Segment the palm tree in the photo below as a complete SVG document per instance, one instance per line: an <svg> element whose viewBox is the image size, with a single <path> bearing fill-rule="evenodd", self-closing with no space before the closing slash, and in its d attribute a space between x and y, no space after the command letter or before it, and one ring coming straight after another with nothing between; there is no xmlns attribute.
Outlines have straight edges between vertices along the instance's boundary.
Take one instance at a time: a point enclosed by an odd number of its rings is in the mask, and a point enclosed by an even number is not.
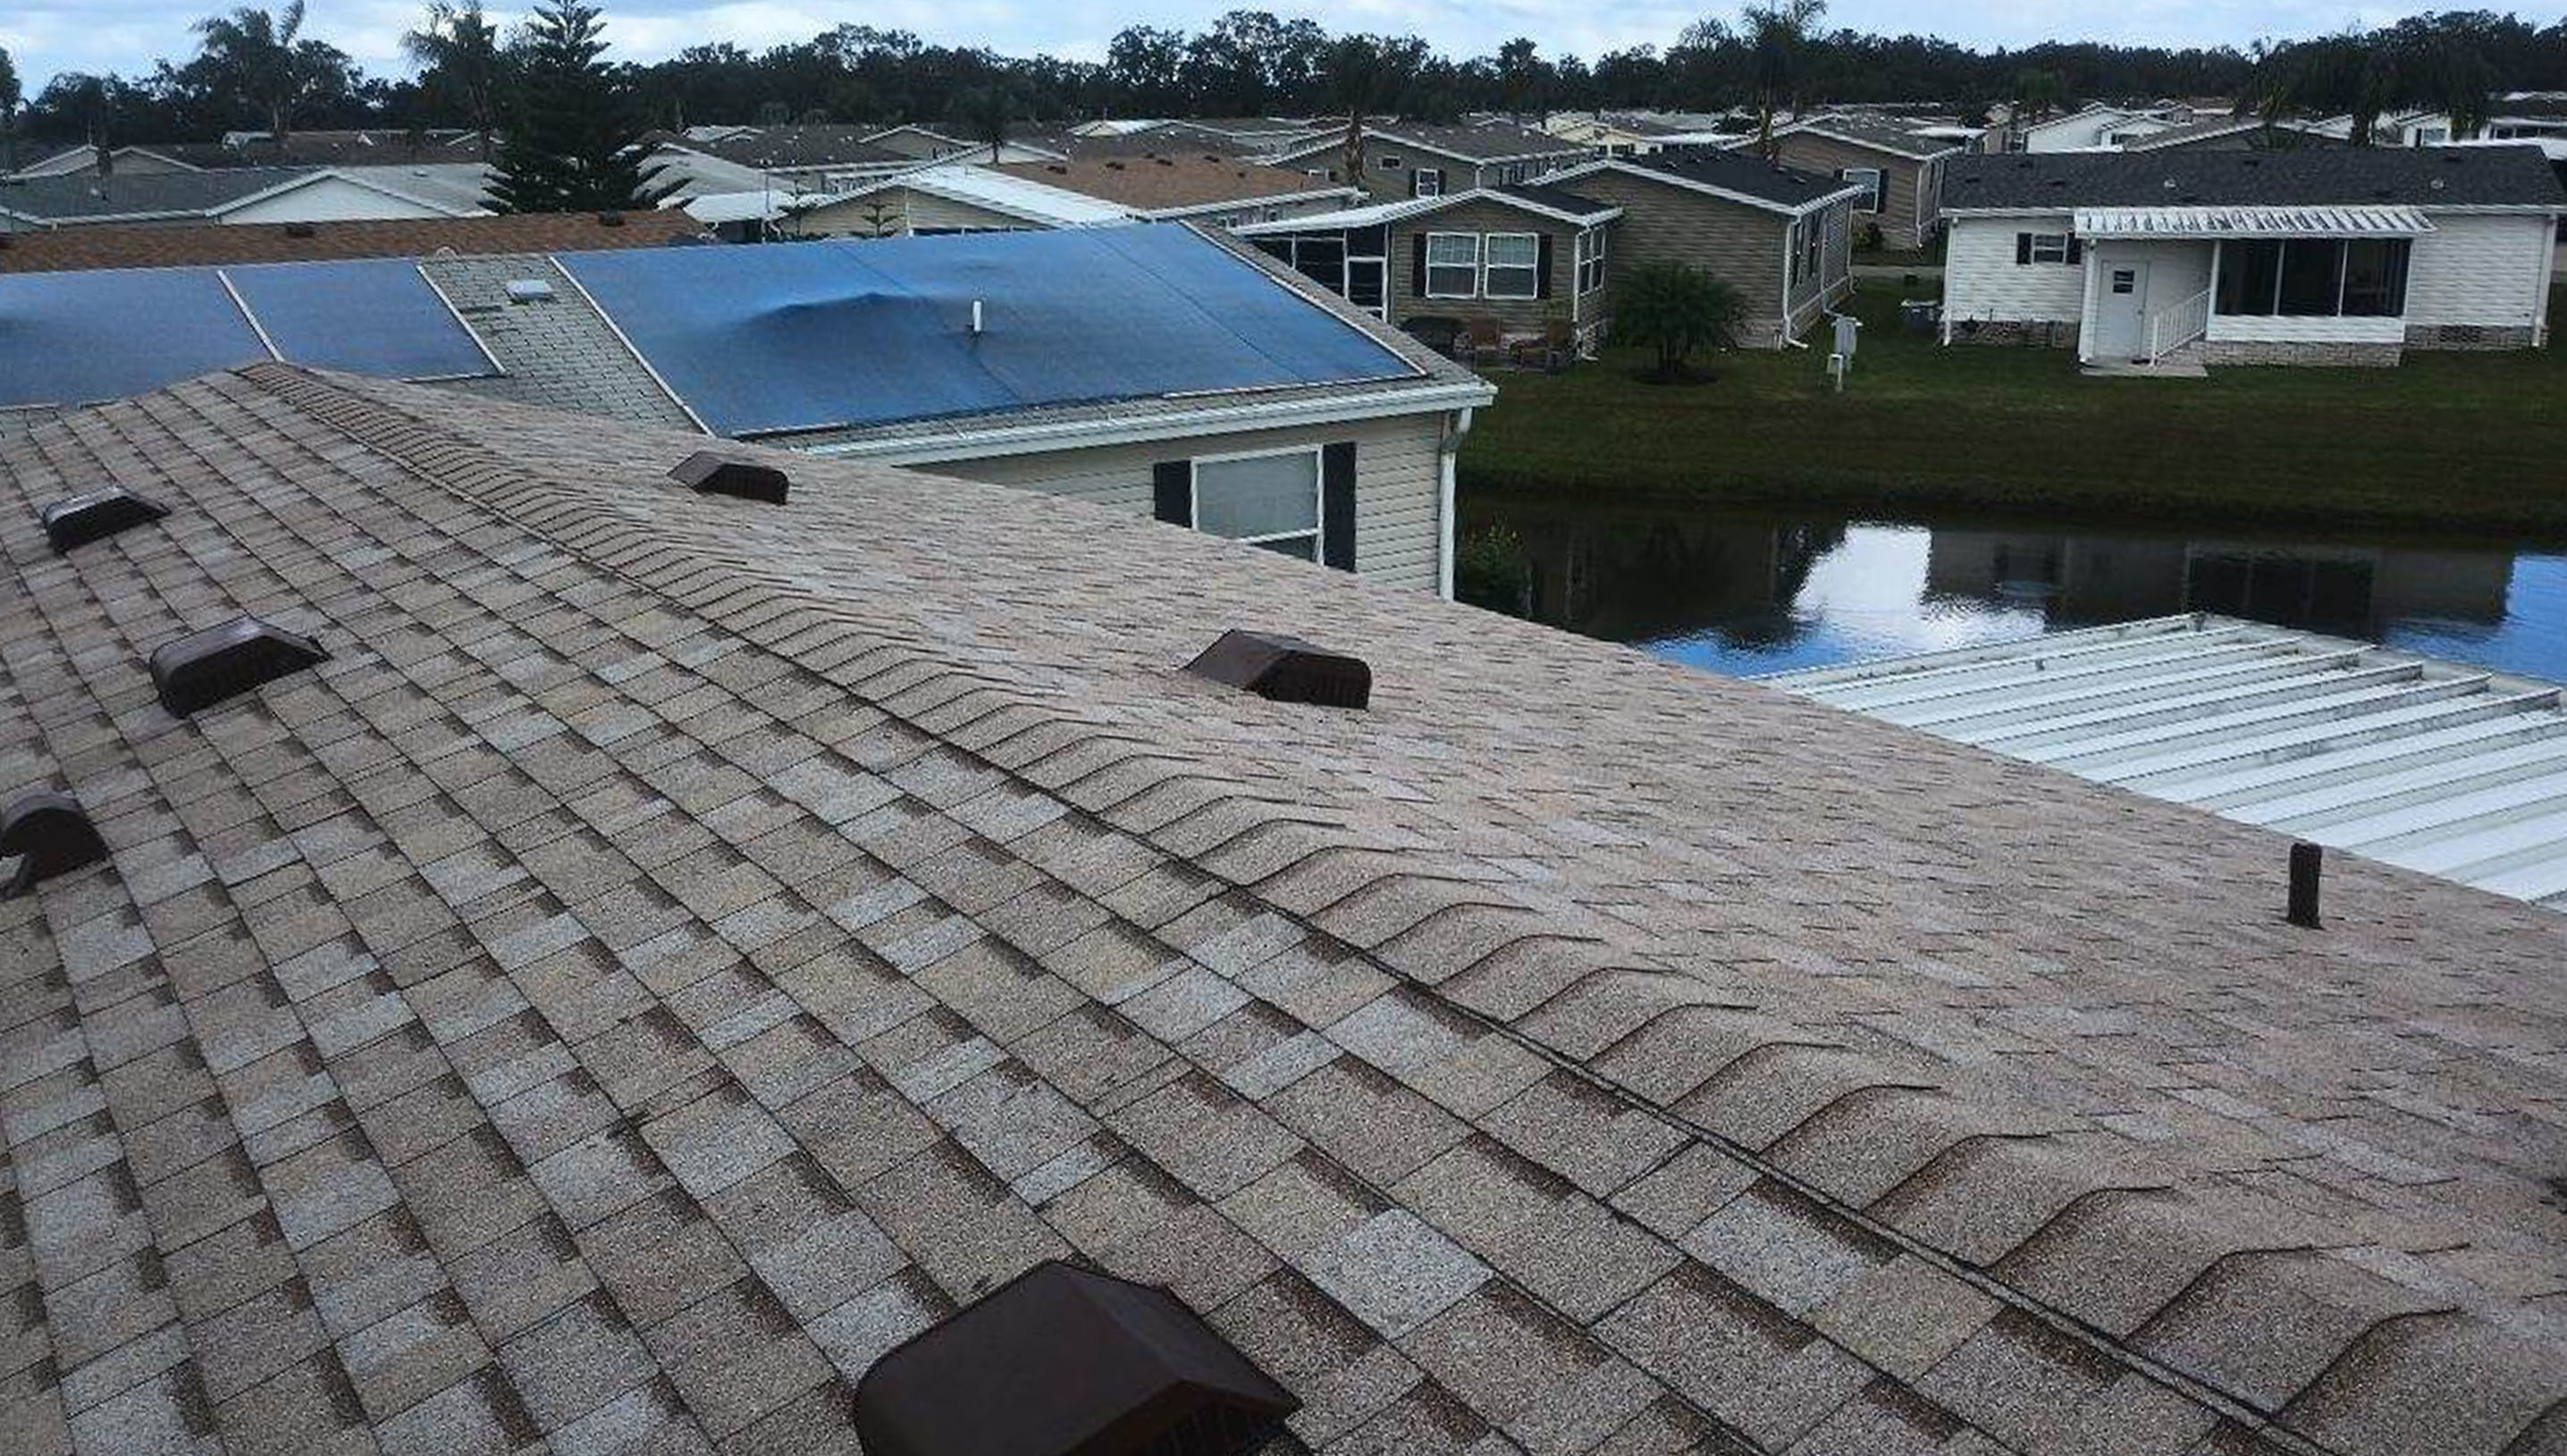
<svg viewBox="0 0 2567 1456"><path fill-rule="evenodd" d="M15 169L16 162L14 139L19 111L23 100L23 89L11 57L5 48L0 48L0 173Z"/></svg>
<svg viewBox="0 0 2567 1456"><path fill-rule="evenodd" d="M423 83L457 109L477 133L482 160L491 158L501 61L496 26L485 17L479 0L465 0L459 7L446 0L432 0L424 26L403 36L403 49L423 70Z"/></svg>
<svg viewBox="0 0 2567 1456"><path fill-rule="evenodd" d="M1423 42L1348 33L1333 44L1325 68L1326 91L1333 104L1347 115L1342 149L1343 180L1361 186L1363 175L1363 139L1368 118L1414 76L1423 57Z"/></svg>
<svg viewBox="0 0 2567 1456"><path fill-rule="evenodd" d="M247 6L196 22L193 29L201 38L201 54L225 80L230 90L265 113L270 135L281 142L289 131L293 107L301 98L311 77L308 56L296 45L305 19L304 0L289 0L280 13Z"/></svg>
<svg viewBox="0 0 2567 1456"><path fill-rule="evenodd" d="M1827 0L1767 0L1744 9L1745 36L1750 47L1759 106L1758 151L1769 158L1775 154L1774 120L1779 107L1796 103L1804 53L1818 20L1826 13Z"/></svg>

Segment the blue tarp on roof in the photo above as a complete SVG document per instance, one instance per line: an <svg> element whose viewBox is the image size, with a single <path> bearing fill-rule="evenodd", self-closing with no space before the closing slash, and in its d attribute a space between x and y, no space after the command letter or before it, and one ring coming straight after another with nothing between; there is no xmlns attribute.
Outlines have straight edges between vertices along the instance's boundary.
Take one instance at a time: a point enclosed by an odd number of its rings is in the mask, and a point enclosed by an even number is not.
<svg viewBox="0 0 2567 1456"><path fill-rule="evenodd" d="M302 364L385 378L416 380L477 376L493 373L491 361L410 259L388 258L234 266L224 269L241 298L284 358Z"/></svg>
<svg viewBox="0 0 2567 1456"><path fill-rule="evenodd" d="M1140 226L744 247L581 253L558 258L670 387L715 434L738 436L879 424L1050 406L1414 376L1418 371L1358 329L1294 294L1256 267L1180 226ZM974 301L983 304L983 332L970 331Z"/></svg>
<svg viewBox="0 0 2567 1456"><path fill-rule="evenodd" d="M492 374L495 366L410 259L372 259L265 265L0 274L0 406L85 404L147 392L208 372L271 358L260 329L288 361L386 378L427 379ZM224 287L227 275L240 300Z"/></svg>
<svg viewBox="0 0 2567 1456"><path fill-rule="evenodd" d="M209 371L265 360L270 356L211 268L0 274L0 406L88 404L143 393Z"/></svg>

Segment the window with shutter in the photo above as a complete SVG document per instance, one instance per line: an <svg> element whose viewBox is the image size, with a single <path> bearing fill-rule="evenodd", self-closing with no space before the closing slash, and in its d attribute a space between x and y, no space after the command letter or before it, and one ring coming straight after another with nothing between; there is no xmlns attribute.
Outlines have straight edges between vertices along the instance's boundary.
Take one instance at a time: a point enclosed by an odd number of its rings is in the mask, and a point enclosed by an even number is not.
<svg viewBox="0 0 2567 1456"><path fill-rule="evenodd" d="M1307 560L1319 560L1320 532L1323 520L1321 452L1311 447L1290 450L1199 457L1192 462L1191 521L1201 530Z"/></svg>

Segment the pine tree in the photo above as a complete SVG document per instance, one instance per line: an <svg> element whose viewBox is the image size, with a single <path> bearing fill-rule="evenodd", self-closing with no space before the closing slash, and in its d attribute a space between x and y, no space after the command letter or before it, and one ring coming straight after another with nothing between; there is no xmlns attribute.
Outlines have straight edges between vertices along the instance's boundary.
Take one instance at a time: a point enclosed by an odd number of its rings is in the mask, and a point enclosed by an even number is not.
<svg viewBox="0 0 2567 1456"><path fill-rule="evenodd" d="M633 118L620 87L599 59L605 49L599 8L572 0L556 0L551 6L537 6L528 22L517 107L506 128L496 162L498 177L491 191L495 206L505 212L588 211L633 206L641 183Z"/></svg>

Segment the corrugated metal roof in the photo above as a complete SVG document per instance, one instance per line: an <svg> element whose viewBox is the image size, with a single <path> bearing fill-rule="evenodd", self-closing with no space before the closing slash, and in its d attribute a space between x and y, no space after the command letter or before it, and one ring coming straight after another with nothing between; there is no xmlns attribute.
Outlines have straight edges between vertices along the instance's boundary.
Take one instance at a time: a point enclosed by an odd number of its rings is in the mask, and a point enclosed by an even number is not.
<svg viewBox="0 0 2567 1456"><path fill-rule="evenodd" d="M2567 718L2560 687L2350 641L2204 615L2186 615L2047 636L2030 641L1773 676L1768 685L1854 712L2554 909L2567 910Z"/></svg>
<svg viewBox="0 0 2567 1456"><path fill-rule="evenodd" d="M2279 236L2413 236L2434 231L2434 224L2416 207L2393 205L2344 205L2310 206L2275 205L2265 206L2079 207L2074 214L2076 232L2089 238L2139 237L2215 238Z"/></svg>

